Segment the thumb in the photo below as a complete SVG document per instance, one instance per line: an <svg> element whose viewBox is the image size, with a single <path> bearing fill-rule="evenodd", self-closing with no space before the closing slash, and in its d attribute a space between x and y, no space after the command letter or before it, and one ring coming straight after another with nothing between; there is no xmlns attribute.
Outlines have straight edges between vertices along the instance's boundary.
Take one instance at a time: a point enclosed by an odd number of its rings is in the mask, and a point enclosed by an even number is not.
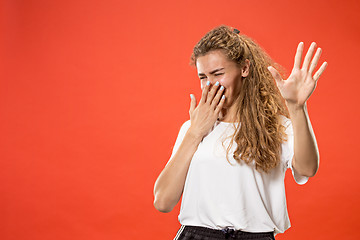
<svg viewBox="0 0 360 240"><path fill-rule="evenodd" d="M271 66L269 66L268 69L272 75L276 82L277 86L278 86L282 84L283 80L281 76L277 70Z"/></svg>
<svg viewBox="0 0 360 240"><path fill-rule="evenodd" d="M194 95L192 94L190 94L190 96L191 100L189 113L191 114L194 110L196 106L196 99Z"/></svg>

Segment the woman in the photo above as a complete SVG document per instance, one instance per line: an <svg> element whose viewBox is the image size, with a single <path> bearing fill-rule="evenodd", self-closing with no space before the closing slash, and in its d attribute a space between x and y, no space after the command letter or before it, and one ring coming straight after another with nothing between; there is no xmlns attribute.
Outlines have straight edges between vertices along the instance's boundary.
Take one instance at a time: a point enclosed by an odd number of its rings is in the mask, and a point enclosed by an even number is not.
<svg viewBox="0 0 360 240"><path fill-rule="evenodd" d="M230 27L222 25L208 32L195 46L191 58L191 63L196 67L201 83L202 95L198 104L192 94L189 113L191 118L183 124L176 140L171 157L155 183L154 190L154 207L161 212L170 212L183 195L179 217L180 226L175 239L250 239L273 239L277 233L283 233L290 225L286 204L284 181L285 171L290 168L297 184L303 184L318 171L319 159L318 149L307 111L306 102L314 90L318 79L328 65L325 61L313 76L313 73L322 52L319 47L313 57L316 44L312 43L300 67L304 43L298 45L293 69L288 79L284 80L275 67L275 63L271 59L253 40Z"/></svg>

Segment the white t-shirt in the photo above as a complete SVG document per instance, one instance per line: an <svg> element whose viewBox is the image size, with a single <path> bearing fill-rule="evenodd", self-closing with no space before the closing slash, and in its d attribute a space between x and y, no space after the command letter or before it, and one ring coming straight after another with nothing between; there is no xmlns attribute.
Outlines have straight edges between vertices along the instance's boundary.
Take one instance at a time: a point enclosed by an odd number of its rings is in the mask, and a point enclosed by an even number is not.
<svg viewBox="0 0 360 240"><path fill-rule="evenodd" d="M298 175L293 169L291 162L294 152L294 140L291 120L281 115L289 139L282 144L281 163L267 174L258 172L254 167L254 163L250 166L243 162L240 164L231 156L237 145L234 141L229 157L230 165L226 158L226 148L231 140L226 138L223 148L222 140L234 133L233 123L229 123L217 121L211 131L203 139L192 158L186 178L178 221L183 225L202 226L215 229L222 229L227 227L248 232L268 232L275 231L275 235L283 232L291 226L287 210L284 181L286 169L290 168L297 184L304 184L308 181L308 177ZM169 161L178 149L191 123L189 119L181 127Z"/></svg>

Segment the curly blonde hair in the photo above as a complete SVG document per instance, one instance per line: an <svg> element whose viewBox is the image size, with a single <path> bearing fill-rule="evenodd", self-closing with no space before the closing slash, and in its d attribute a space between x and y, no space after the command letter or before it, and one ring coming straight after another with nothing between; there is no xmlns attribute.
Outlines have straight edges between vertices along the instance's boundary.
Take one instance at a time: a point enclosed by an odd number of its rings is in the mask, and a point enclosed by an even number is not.
<svg viewBox="0 0 360 240"><path fill-rule="evenodd" d="M280 115L289 118L289 113L284 100L280 93L272 76L267 67L272 66L276 68L283 77L285 71L283 67L272 60L268 55L254 40L247 36L239 33L231 27L225 25L221 25L207 32L195 46L190 61L190 65L196 67L196 61L198 57L203 56L211 51L220 49L224 52L228 59L237 63L241 69L244 65L247 58L250 62L250 67L248 76L242 79L242 88L234 104L236 104L236 117L242 125L235 125L235 131L231 138L230 144L227 149L228 154L234 141L237 143L237 147L233 154L234 159L238 162L244 161L248 166L255 160L255 169L259 171L263 171L267 173L280 163L281 149L282 142L287 140L287 136Z"/></svg>

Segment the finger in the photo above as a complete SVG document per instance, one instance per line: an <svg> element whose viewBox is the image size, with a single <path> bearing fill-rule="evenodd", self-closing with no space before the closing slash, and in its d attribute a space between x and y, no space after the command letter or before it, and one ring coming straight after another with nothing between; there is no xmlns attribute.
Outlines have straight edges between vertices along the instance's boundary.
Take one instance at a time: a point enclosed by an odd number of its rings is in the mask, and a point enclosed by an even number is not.
<svg viewBox="0 0 360 240"><path fill-rule="evenodd" d="M190 94L191 101L190 104L190 108L189 113L191 114L194 110L196 106L196 99L194 95L192 94Z"/></svg>
<svg viewBox="0 0 360 240"><path fill-rule="evenodd" d="M203 87L202 96L200 100L199 104L201 103L205 103L207 99L207 95L210 87L210 81L207 81L207 82L204 88Z"/></svg>
<svg viewBox="0 0 360 240"><path fill-rule="evenodd" d="M223 94L225 88L222 85L217 92L216 95L213 100L211 104L212 108L215 109L217 105L218 104L222 94Z"/></svg>
<svg viewBox="0 0 360 240"><path fill-rule="evenodd" d="M206 101L207 103L211 104L212 101L215 95L217 90L220 83L217 81L212 87L210 91L208 93Z"/></svg>
<svg viewBox="0 0 360 240"><path fill-rule="evenodd" d="M311 46L310 46L306 55L304 61L302 68L303 70L307 70L309 66L310 61L313 55L316 45L316 43L314 42L312 42Z"/></svg>
<svg viewBox="0 0 360 240"><path fill-rule="evenodd" d="M318 48L314 57L311 63L309 71L309 72L311 76L316 66L321 55L322 50L320 49L322 48Z"/></svg>
<svg viewBox="0 0 360 240"><path fill-rule="evenodd" d="M280 74L276 69L271 66L269 66L268 69L272 75L276 82L277 86L281 85L283 82L283 80Z"/></svg>
<svg viewBox="0 0 360 240"><path fill-rule="evenodd" d="M219 116L219 114L221 110L223 107L225 100L225 95L222 95L222 96L219 103L216 108L215 111L216 116Z"/></svg>
<svg viewBox="0 0 360 240"><path fill-rule="evenodd" d="M315 81L317 81L326 68L328 64L326 63L328 62L324 62L319 69L315 74L314 77L313 77Z"/></svg>
<svg viewBox="0 0 360 240"><path fill-rule="evenodd" d="M298 45L297 50L295 55L294 64L294 68L300 69L300 67L302 55L304 43L302 42L301 41Z"/></svg>

